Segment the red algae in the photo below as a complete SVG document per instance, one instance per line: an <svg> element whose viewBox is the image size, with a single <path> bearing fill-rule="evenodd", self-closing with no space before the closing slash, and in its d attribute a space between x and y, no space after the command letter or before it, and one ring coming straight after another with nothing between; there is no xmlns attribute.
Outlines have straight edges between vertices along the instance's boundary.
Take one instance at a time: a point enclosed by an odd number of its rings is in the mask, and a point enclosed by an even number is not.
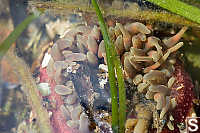
<svg viewBox="0 0 200 133"><path fill-rule="evenodd" d="M174 118L175 128L174 133L178 132L177 128L178 130L177 124L182 123L184 123L186 118L189 114L190 110L191 111L193 101L192 103L192 101L194 98L193 90L191 89L195 86L193 86L191 78L189 77L188 73L186 73L182 64L178 63L175 64L175 69L174 78L175 76L177 83L176 81L172 88L172 94L174 90L175 91L178 92L171 95L176 98L177 104L177 105L173 111L172 114Z"/></svg>
<svg viewBox="0 0 200 133"><path fill-rule="evenodd" d="M44 69L40 68L40 82L47 82L49 83L51 88L51 92L50 96L48 96L49 101L50 101L54 108L49 111L52 111L51 122L51 124L54 130L54 133L79 133L79 131L71 128L67 126L66 122L67 122L65 117L63 115L60 109L60 106L64 104L62 98L61 100L61 96L57 94L54 90L54 88L56 84L54 80L49 78L47 74L46 69Z"/></svg>
<svg viewBox="0 0 200 133"><path fill-rule="evenodd" d="M194 96L192 88L194 87L192 83L192 81L189 75L185 72L183 64L178 61L179 62L175 64L175 71L173 76L176 78L176 82L174 84L172 88L171 95L172 99L173 97L175 98L177 103L176 107L172 110L172 115L174 118L174 122L173 120L174 126L174 130L170 130L166 127L163 129L161 133L179 133L179 129L177 126L177 124L184 123L187 116L189 116L190 110L191 112L192 105L192 101L194 98ZM154 131L149 131L152 133L156 133L156 130L152 130Z"/></svg>

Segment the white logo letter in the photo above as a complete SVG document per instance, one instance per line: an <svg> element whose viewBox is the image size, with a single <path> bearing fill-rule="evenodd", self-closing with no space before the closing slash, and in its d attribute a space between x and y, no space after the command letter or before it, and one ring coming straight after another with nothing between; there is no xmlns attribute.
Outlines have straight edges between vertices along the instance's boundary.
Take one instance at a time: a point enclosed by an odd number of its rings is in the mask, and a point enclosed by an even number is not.
<svg viewBox="0 0 200 133"><path fill-rule="evenodd" d="M197 123L198 123L197 119L189 119L188 124L189 124L188 127L189 131L194 132L198 130L198 126ZM193 128L190 127L191 125L192 127Z"/></svg>

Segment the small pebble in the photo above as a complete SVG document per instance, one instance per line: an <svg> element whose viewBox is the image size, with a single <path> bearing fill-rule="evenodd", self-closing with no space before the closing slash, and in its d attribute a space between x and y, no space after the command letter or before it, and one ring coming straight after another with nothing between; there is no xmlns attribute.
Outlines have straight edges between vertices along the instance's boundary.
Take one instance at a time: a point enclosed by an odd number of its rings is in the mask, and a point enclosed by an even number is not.
<svg viewBox="0 0 200 133"><path fill-rule="evenodd" d="M170 64L171 63L173 66L176 62L176 59L174 58L168 60Z"/></svg>
<svg viewBox="0 0 200 133"><path fill-rule="evenodd" d="M96 100L97 99L100 97L100 93L94 92L94 96Z"/></svg>

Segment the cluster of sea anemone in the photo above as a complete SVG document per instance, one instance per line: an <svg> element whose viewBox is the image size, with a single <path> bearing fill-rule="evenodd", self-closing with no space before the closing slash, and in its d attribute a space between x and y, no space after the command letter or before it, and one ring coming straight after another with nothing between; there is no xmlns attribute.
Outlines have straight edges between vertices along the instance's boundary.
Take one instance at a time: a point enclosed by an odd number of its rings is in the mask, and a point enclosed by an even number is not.
<svg viewBox="0 0 200 133"><path fill-rule="evenodd" d="M183 42L178 42L188 27L183 27L176 35L162 40L153 35L152 29L139 22L134 22L123 25L120 23L116 23L114 27L109 27L109 35L123 66L124 76L125 80L135 88L134 90L132 111L128 115L126 123L126 133L132 132L139 133L156 132L179 132L178 124L183 123L192 106L192 101L193 97L191 80L187 74L186 75L179 59L178 60L176 51L183 46ZM91 105L102 94L96 93L94 89L95 83L91 83L91 75L87 75L83 70L88 70L88 73L92 73L96 66L102 64L107 65L106 58L105 45L99 27L95 25L92 27L84 25L80 25L67 31L62 38L58 39L47 52L44 57L41 69L40 89L43 90L42 83L46 82L50 83L51 93L43 91L44 97L48 97L51 103L55 101L56 108L52 109L53 115L52 121L60 123L56 126L61 128L56 129L57 132L64 131L66 126L70 127L75 131L85 133L91 131L91 119L87 117L88 112L80 102L80 98L87 99ZM106 78L108 76L106 68L103 72L95 73L93 74L101 74L103 73ZM48 78L48 80L43 78L45 74ZM74 77L78 78L78 75L81 79L73 79ZM90 69L84 69L84 67L90 67ZM93 127L94 131L97 127ZM60 127L59 124L63 125Z"/></svg>

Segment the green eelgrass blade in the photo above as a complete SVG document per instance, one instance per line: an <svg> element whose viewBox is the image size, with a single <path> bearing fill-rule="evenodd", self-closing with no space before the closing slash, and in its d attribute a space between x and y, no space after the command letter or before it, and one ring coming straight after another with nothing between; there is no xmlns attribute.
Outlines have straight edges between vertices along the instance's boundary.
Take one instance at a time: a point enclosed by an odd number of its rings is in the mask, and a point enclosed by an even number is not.
<svg viewBox="0 0 200 133"><path fill-rule="evenodd" d="M0 44L0 61L2 58L8 50L10 47L17 39L28 25L29 24L37 17L37 16L33 14L29 16L23 21L23 22L18 25L17 26L12 33L3 41L4 42Z"/></svg>
<svg viewBox="0 0 200 133"><path fill-rule="evenodd" d="M113 61L114 59L111 52L112 52L111 43L108 33L108 29L104 21L103 17L96 1L97 0L92 0L92 4L94 7L96 11L96 13L98 17L99 23L104 40L106 50L107 64L108 66L109 80L111 92L112 110L112 127L115 133L118 133L118 119L119 121L118 108L117 91L115 75L114 65Z"/></svg>
<svg viewBox="0 0 200 133"><path fill-rule="evenodd" d="M125 129L126 111L126 92L124 82L123 73L120 61L120 58L118 57L116 52L114 46L110 40L108 33L107 27L105 23L102 15L100 10L99 9L98 5L95 0L92 0L92 3L95 8L98 18L101 30L103 35L104 41L106 45L106 51L108 67L109 77L110 84L111 88L112 102L112 125L114 132L117 132L119 127L119 131L120 133L124 133ZM119 90L119 111L118 113L117 98L117 91L115 77L115 73L114 68L115 66L116 71L118 84ZM118 115L119 113L119 118L115 115ZM114 65L113 64L114 62ZM119 123L119 126L118 125Z"/></svg>
<svg viewBox="0 0 200 133"><path fill-rule="evenodd" d="M146 0L153 3L174 13L184 17L197 23L200 24L200 9L197 8L197 7L190 5L187 4L178 0Z"/></svg>
<svg viewBox="0 0 200 133"><path fill-rule="evenodd" d="M124 133L125 129L126 115L126 91L124 83L124 78L122 68L120 61L120 58L118 56L115 56L114 63L115 65L117 77L118 82L119 94L119 131L120 133ZM115 55L116 55L116 52L114 48Z"/></svg>

